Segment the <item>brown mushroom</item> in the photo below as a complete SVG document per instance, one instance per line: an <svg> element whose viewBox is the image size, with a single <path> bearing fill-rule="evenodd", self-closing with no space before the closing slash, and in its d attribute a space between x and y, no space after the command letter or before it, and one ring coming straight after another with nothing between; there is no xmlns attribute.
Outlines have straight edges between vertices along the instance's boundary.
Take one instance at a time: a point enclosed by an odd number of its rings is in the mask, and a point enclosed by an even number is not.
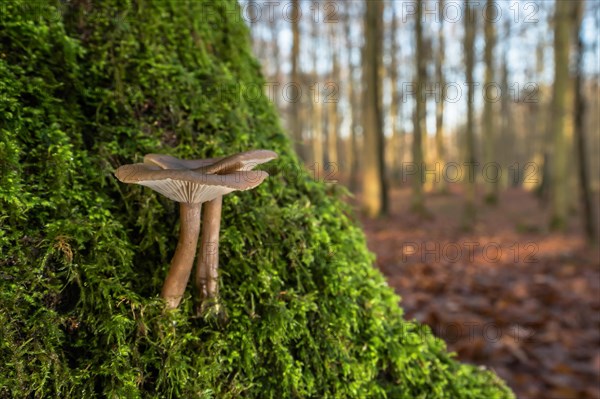
<svg viewBox="0 0 600 399"><path fill-rule="evenodd" d="M203 210L202 233L196 267L195 284L199 298L197 313L204 314L209 307L214 306L215 313L220 313L218 298L218 275L219 241L222 204L222 195L206 203ZM195 170L201 170L205 173L212 173L224 176L228 176L243 171L249 171L258 165L277 158L277 154L273 151L263 150L253 150L222 158L213 164L199 167Z"/></svg>
<svg viewBox="0 0 600 399"><path fill-rule="evenodd" d="M157 163L144 163L120 166L115 173L116 177L122 182L139 184L149 187L171 199L180 203L180 237L171 264L160 295L167 301L167 307L171 309L176 308L181 300L190 275L196 250L200 226L200 218L201 204L213 200L233 191L251 189L258 185L269 175L265 172L251 172L240 171L221 176L194 171L182 168L176 169L164 169ZM197 162L203 165L209 164L215 160L203 160L207 163Z"/></svg>

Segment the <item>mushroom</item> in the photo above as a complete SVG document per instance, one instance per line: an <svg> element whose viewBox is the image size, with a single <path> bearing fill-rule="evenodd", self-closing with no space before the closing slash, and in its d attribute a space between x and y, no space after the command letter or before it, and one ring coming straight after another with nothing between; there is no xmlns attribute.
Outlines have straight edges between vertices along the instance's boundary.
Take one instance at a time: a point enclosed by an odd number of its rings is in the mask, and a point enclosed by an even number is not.
<svg viewBox="0 0 600 399"><path fill-rule="evenodd" d="M222 194L204 205L202 220L202 232L196 267L195 284L199 300L198 313L203 314L208 307L215 305L218 314L218 256L222 200ZM149 154L144 157L144 163L156 165L166 169L186 169L211 175L229 176L241 172L248 172L258 165L274 159L278 156L275 152L267 150L253 150L226 157L196 160L183 160L172 156L156 154ZM256 185L261 184L262 178Z"/></svg>
<svg viewBox="0 0 600 399"><path fill-rule="evenodd" d="M116 170L115 175L121 182L139 184L149 187L170 199L180 203L180 236L170 267L160 295L167 301L167 307L172 310L179 305L191 272L199 234L201 204L215 199L236 190L246 190L254 188L268 176L267 172L256 171L250 177L250 172L244 171L233 172L223 176L203 173L198 170L191 170L183 168L164 169L156 160L149 163L124 165ZM218 161L219 159L180 162L195 162L196 168L201 168ZM177 158L170 157L172 163Z"/></svg>
<svg viewBox="0 0 600 399"><path fill-rule="evenodd" d="M201 240L196 267L195 281L199 302L197 313L204 314L209 307L215 306L216 314L220 313L218 298L218 275L219 243L220 228L222 205L222 195L208 202L203 209L203 222ZM278 156L275 152L266 150L256 150L239 153L219 160L211 165L201 166L196 170L201 170L205 173L216 174L224 176L229 176L236 173L245 172L249 173L256 166L274 159Z"/></svg>

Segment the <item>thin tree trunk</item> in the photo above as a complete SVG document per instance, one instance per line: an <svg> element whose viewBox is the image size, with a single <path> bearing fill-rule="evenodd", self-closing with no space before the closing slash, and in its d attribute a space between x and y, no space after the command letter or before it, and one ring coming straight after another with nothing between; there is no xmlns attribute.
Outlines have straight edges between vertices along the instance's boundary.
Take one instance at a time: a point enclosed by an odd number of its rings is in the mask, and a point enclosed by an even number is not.
<svg viewBox="0 0 600 399"><path fill-rule="evenodd" d="M584 229L589 242L597 245L597 235L594 214L592 206L591 191L589 185L589 180L587 164L586 144L584 126L586 107L584 88L583 69L583 55L584 51L583 34L580 30L581 20L584 4L583 0L576 2L575 25L575 31L577 35L577 51L575 95L574 110L575 108L575 137L577 153L579 186L583 223Z"/></svg>
<svg viewBox="0 0 600 399"><path fill-rule="evenodd" d="M278 43L279 32L278 25L278 18L274 18L269 21L269 29L271 37L270 47L271 49L271 58L273 62L274 71L272 76L276 82L281 82L281 62L280 51ZM277 108L280 108L280 96L275 96L273 100Z"/></svg>
<svg viewBox="0 0 600 399"><path fill-rule="evenodd" d="M550 227L555 230L562 230L566 229L568 205L567 194L568 187L567 174L568 144L566 135L567 103L569 84L569 53L571 22L570 14L573 9L573 3L566 1L556 0L554 47L555 77L553 90L552 111L553 120L552 125L552 161L551 214Z"/></svg>
<svg viewBox="0 0 600 399"><path fill-rule="evenodd" d="M445 160L444 135L443 127L445 94L444 92L445 84L445 78L443 72L443 67L445 60L445 42L443 29L444 13L444 0L439 0L438 6L439 8L439 18L440 22L438 34L438 41L436 69L436 79L440 89L440 97L436 99L436 135L435 137L437 161L440 165L441 170L444 170ZM447 190L446 183L446 178L442 175L437 185L438 192L444 192Z"/></svg>
<svg viewBox="0 0 600 399"><path fill-rule="evenodd" d="M391 45L390 43L391 56L390 71L389 71L391 90L390 117L390 121L392 130L392 134L389 145L388 154L388 164L391 170L391 176L397 176L401 160L401 155L399 149L401 146L400 140L401 140L399 117L399 98L398 79L399 57L398 24L398 14L394 8L390 35L391 37Z"/></svg>
<svg viewBox="0 0 600 399"><path fill-rule="evenodd" d="M368 216L375 217L387 213L387 198L384 169L383 136L381 81L382 49L383 41L383 17L384 3L380 0L367 0L366 5L366 10L364 22L365 30L365 45L363 55L363 88L365 101L364 110L364 149L365 159L363 171L363 206Z"/></svg>
<svg viewBox="0 0 600 399"><path fill-rule="evenodd" d="M502 160L501 164L503 168L501 181L504 188L509 187L513 184L513 177L511 174L515 170L512 166L514 162L511 158L510 154L513 147L513 129L512 110L510 104L510 90L508 81L509 79L508 58L510 35L510 20L507 20L504 29L505 33L503 54L502 58L501 79L501 87L502 91L501 102L501 114L502 116L499 149Z"/></svg>
<svg viewBox="0 0 600 399"><path fill-rule="evenodd" d="M292 0L292 43L291 66L291 79L295 87L301 88L299 69L300 37L299 21L300 21L299 11L300 9L299 0ZM301 97L298 92L298 95L294 94L294 98L298 99L290 105L290 114L291 130L293 135L294 145L297 153L301 159L305 160L305 157L302 138L303 126L299 115L302 104L300 100Z"/></svg>
<svg viewBox="0 0 600 399"><path fill-rule="evenodd" d="M315 176L319 176L322 170L324 155L322 131L323 129L322 124L323 114L322 116L321 93L317 92L321 86L317 83L314 88L317 94L313 95L312 102L313 113L312 118L312 142L313 164L310 168L314 168Z"/></svg>
<svg viewBox="0 0 600 399"><path fill-rule="evenodd" d="M329 164L325 166L333 173L337 173L339 163L338 150L338 131L339 119L338 117L339 75L338 50L336 34L336 24L331 24L329 32L330 46L332 53L332 66L330 78L326 90L326 98L323 100L327 101L328 109L327 158Z"/></svg>
<svg viewBox="0 0 600 399"><path fill-rule="evenodd" d="M352 88L350 94L352 120L350 136L351 158L349 162L350 166L350 189L354 192L358 190L359 183L358 179L361 162L359 148L359 142L358 131L359 123L362 117L360 107L359 88ZM350 73L354 76L356 68L352 64ZM352 85L359 83L352 77Z"/></svg>
<svg viewBox="0 0 600 399"><path fill-rule="evenodd" d="M385 73L383 58L384 56L384 26L385 2L381 0L378 12L377 19L378 26L377 33L377 39L376 43L377 73L376 88L377 92L375 105L377 105L376 119L378 128L378 133L377 138L378 144L377 148L378 152L377 160L379 161L379 177L381 189L381 215L385 215L389 214L388 190L387 175L387 169L385 159L385 142L384 119L383 94L383 84Z"/></svg>
<svg viewBox="0 0 600 399"><path fill-rule="evenodd" d="M349 168L349 187L352 192L356 192L358 188L358 180L357 182L360 158L359 160L357 130L361 116L359 108L359 91L357 87L353 87L359 83L355 80L356 68L352 58L353 47L351 37L351 8L352 3L346 3L345 27L346 47L348 62L349 75L348 84L348 97L350 101L351 113L351 119L349 143L348 160L347 164Z"/></svg>
<svg viewBox="0 0 600 399"><path fill-rule="evenodd" d="M546 123L546 118L542 117L538 113L537 118L540 122L536 127L541 131L540 138L542 155L541 153L540 181L537 186L535 192L536 195L542 204L547 204L549 200L551 181L550 155L552 148L552 136L551 123ZM539 76L543 70L543 50L541 40L538 45L537 54L538 63L537 68ZM541 103L541 110L545 110L547 108ZM540 104L536 104L536 106L540 106ZM549 113L552 113L550 108Z"/></svg>
<svg viewBox="0 0 600 399"><path fill-rule="evenodd" d="M466 152L465 157L466 161L465 166L466 171L464 177L466 181L465 185L466 191L466 201L464 217L463 221L466 228L471 228L476 218L475 197L476 193L475 180L475 148L474 125L474 92L473 88L474 80L473 76L474 62L474 46L476 26L475 13L472 9L470 0L466 0L465 3L467 11L465 17L465 40L464 47L465 57L466 79L468 87L467 104L466 138L465 147Z"/></svg>
<svg viewBox="0 0 600 399"><path fill-rule="evenodd" d="M312 146L313 164L310 168L314 168L314 177L319 180L321 176L324 157L323 151L322 103L323 99L321 89L323 84L319 81L318 64L318 59L320 55L318 51L319 33L319 24L315 23L313 26L312 37L313 53L313 84L310 91L312 110Z"/></svg>
<svg viewBox="0 0 600 399"><path fill-rule="evenodd" d="M425 213L424 197L423 192L423 176L424 160L422 138L423 133L423 126L425 115L425 100L422 96L421 90L426 72L426 69L424 53L422 25L423 5L421 1L416 1L415 38L416 45L415 62L415 74L414 83L416 94L413 120L412 160L417 173L412 176L412 188L413 194L411 207L413 211L421 215Z"/></svg>
<svg viewBox="0 0 600 399"><path fill-rule="evenodd" d="M494 107L494 93L488 93L484 90L484 113L483 117L484 127L483 137L484 143L484 152L485 166L483 170L488 174L484 174L485 182L485 201L489 204L496 204L498 196L498 176L495 175L496 172L500 173L499 168L491 166L496 160L494 155L496 146ZM490 89L494 83L494 63L493 54L496 40L494 22L491 15L487 15L485 19L484 29L485 39L485 53L484 55L486 68L485 73L485 84L484 89ZM488 11L493 9L492 4L494 0L487 0Z"/></svg>
<svg viewBox="0 0 600 399"><path fill-rule="evenodd" d="M536 166L533 175L529 176L525 182L527 188L532 189L537 194L540 188L542 180L542 171L546 140L546 130L544 98L543 88L539 87L537 101L529 103L530 115L529 119L531 126L529 130L532 145L531 151L528 155L529 162ZM540 33L536 50L536 63L535 74L530 81L541 81L544 70L544 48L545 44L543 35Z"/></svg>

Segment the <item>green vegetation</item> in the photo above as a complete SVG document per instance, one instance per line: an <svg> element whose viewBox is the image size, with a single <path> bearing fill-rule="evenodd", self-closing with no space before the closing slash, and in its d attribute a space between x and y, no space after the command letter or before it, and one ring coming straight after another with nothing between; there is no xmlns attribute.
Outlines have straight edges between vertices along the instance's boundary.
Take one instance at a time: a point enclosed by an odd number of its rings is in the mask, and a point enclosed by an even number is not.
<svg viewBox="0 0 600 399"><path fill-rule="evenodd" d="M299 164L267 98L260 93L263 81L248 44L248 33L233 1L109 2L73 1L68 8L25 2L4 3L0 15L0 383L0 397L89 397L276 398L299 397L338 398L509 398L513 395L493 373L456 362L426 327L403 320L397 298L374 267L362 233L339 198L342 188L329 188L299 170ZM117 165L138 161L147 153L156 152L191 158L222 155L255 148L273 149L281 158L264 168L273 175L257 189L228 196L224 201L221 240L221 295L230 318L226 326L194 317L190 288L178 311L166 312L158 294L177 240L177 205L144 187L119 184L111 173Z"/></svg>

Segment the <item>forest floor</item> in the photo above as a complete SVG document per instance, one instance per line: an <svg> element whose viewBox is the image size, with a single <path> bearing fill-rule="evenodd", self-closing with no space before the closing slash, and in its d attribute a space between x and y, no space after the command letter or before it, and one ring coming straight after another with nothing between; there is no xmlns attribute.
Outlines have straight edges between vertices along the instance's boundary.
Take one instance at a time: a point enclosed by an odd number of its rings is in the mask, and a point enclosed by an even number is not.
<svg viewBox="0 0 600 399"><path fill-rule="evenodd" d="M469 232L460 227L465 202L458 187L451 187L449 195L427 194L426 205L431 217L423 220L410 212L410 189L404 188L391 190L391 216L374 220L362 219L370 249L377 254L377 265L400 296L407 319L415 319L431 326L433 333L446 341L450 350L456 352L460 360L494 369L510 385L520 399L600 398L600 261L598 249L587 246L576 221L565 234L547 232L547 213L531 193L518 189L510 189L502 193L497 207L479 206L477 222Z"/></svg>

